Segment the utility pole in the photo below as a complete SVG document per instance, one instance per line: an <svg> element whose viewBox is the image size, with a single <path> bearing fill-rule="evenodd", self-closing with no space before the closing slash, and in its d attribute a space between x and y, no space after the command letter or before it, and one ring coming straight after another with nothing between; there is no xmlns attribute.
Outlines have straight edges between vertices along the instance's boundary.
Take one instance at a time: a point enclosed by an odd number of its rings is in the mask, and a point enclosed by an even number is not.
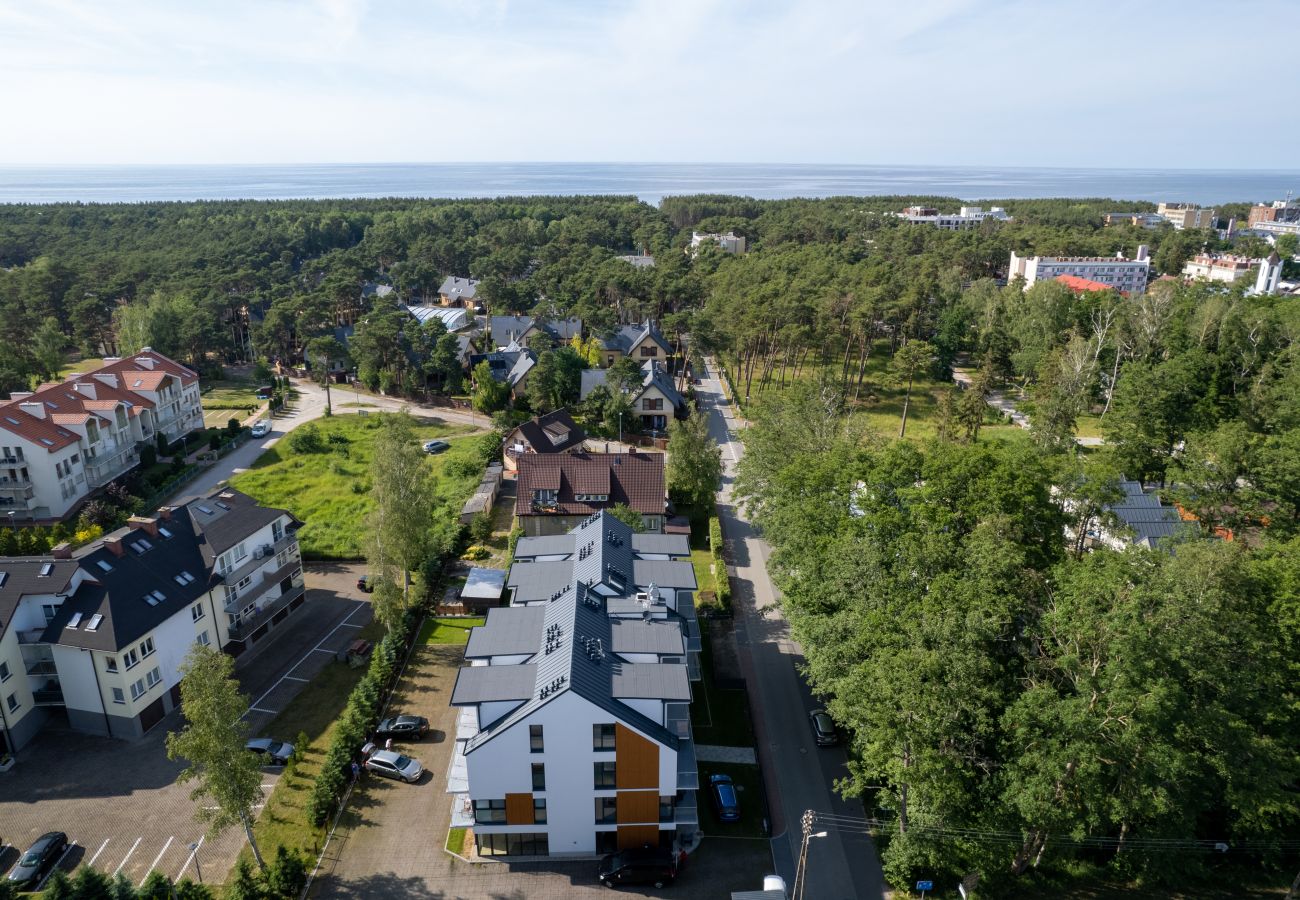
<svg viewBox="0 0 1300 900"><path fill-rule="evenodd" d="M801 817L802 838L801 849L797 865L793 894L794 900L802 900L805 891L808 848L812 838L821 838L827 835L826 831L816 832L812 831L816 814L811 810L806 810Z"/></svg>

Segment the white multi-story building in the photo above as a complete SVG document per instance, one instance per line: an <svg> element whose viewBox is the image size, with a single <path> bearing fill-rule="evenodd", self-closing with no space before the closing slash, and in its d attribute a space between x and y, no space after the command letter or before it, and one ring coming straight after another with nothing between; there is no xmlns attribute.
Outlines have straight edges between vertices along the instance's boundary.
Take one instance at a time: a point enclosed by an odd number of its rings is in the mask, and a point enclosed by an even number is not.
<svg viewBox="0 0 1300 900"><path fill-rule="evenodd" d="M746 238L730 232L724 234L716 233L703 233L693 231L690 246L690 251L692 255L698 252L700 246L706 242L716 243L723 252L734 254L742 254L746 252Z"/></svg>
<svg viewBox="0 0 1300 900"><path fill-rule="evenodd" d="M691 680L698 679L700 640L693 609L694 576L685 535L634 534L628 526L602 511L563 535L520 539L508 583L513 605L491 610L485 625L472 630L451 703L461 709L448 791L453 793L453 825L473 827L477 851L482 856L589 856L623 848L693 842L698 835L698 773L690 723Z"/></svg>
<svg viewBox="0 0 1300 900"><path fill-rule="evenodd" d="M77 730L120 738L136 738L151 728L179 703L179 667L194 642L216 646L237 657L254 647L305 601L304 586L296 530L301 523L285 510L263 507L241 492L223 490L175 508L163 508L155 515L130 519L128 525L75 552L63 544L46 557L0 559L0 751L17 752L50 720L65 721Z"/></svg>
<svg viewBox="0 0 1300 900"><path fill-rule="evenodd" d="M1194 204L1184 203L1172 203L1160 202L1158 206L1157 214L1170 222L1176 230L1195 229L1208 229L1213 227L1216 215L1216 210L1212 208L1200 208Z"/></svg>
<svg viewBox="0 0 1300 900"><path fill-rule="evenodd" d="M1229 254L1205 253L1199 254L1187 262L1181 272L1185 277L1205 279L1214 282L1229 284L1248 278L1254 273L1255 283L1249 293L1258 294L1277 294L1282 266L1280 258L1274 251L1265 259L1255 259Z"/></svg>
<svg viewBox="0 0 1300 900"><path fill-rule="evenodd" d="M942 214L934 207L912 206L905 209L897 216L913 224L927 224L942 230L965 230L979 227L985 220L1002 221L1009 221L1010 218L1002 207L993 207L987 211L977 206L962 206L957 214Z"/></svg>
<svg viewBox="0 0 1300 900"><path fill-rule="evenodd" d="M1010 260L1008 279L1023 278L1026 288L1041 280L1050 280L1062 275L1070 275L1107 285L1125 293L1136 295L1144 293L1150 272L1150 262L1147 245L1140 245L1133 260L1126 259L1121 252L1114 257L1021 257L1013 251Z"/></svg>
<svg viewBox="0 0 1300 900"><path fill-rule="evenodd" d="M75 510L89 494L137 465L139 445L154 442L160 432L169 443L204 425L197 373L148 348L132 356L105 360L104 366L90 372L71 375L64 381L43 384L35 392L14 392L0 407L0 516L10 512L17 521L60 520Z"/></svg>

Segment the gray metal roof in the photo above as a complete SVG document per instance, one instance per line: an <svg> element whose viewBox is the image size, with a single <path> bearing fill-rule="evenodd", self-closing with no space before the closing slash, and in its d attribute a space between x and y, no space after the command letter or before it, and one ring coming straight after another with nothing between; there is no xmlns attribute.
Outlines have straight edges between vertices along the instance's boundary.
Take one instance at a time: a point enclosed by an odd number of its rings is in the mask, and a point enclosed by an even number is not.
<svg viewBox="0 0 1300 900"><path fill-rule="evenodd" d="M553 594L570 586L573 582L573 564L568 561L555 561L553 562L516 562L511 568L507 582L507 586L514 589L513 598L515 603L523 603L550 599Z"/></svg>
<svg viewBox="0 0 1300 900"><path fill-rule="evenodd" d="M697 585L692 564L688 561L668 560L637 560L633 563L635 584L645 587L653 583L658 587L664 587L688 590L695 590Z"/></svg>
<svg viewBox="0 0 1300 900"><path fill-rule="evenodd" d="M594 389L599 386L605 386L607 378L607 370L596 368L582 370L580 374L580 400L585 400Z"/></svg>
<svg viewBox="0 0 1300 900"><path fill-rule="evenodd" d="M486 623L471 630L465 653L466 658L482 658L500 655L535 654L542 642L545 609L541 607L517 606L513 607L500 607L489 610Z"/></svg>
<svg viewBox="0 0 1300 900"><path fill-rule="evenodd" d="M677 557L690 558L689 536L681 534L634 533L632 537L632 547L634 552L638 554L666 554Z"/></svg>
<svg viewBox="0 0 1300 900"><path fill-rule="evenodd" d="M533 696L538 667L533 664L514 665L488 665L464 667L459 670L451 700L451 705L461 705L512 700L525 701Z"/></svg>
<svg viewBox="0 0 1300 900"><path fill-rule="evenodd" d="M449 276L444 281L439 288L439 294L466 300L475 300L476 291L479 281L475 279Z"/></svg>
<svg viewBox="0 0 1300 900"><path fill-rule="evenodd" d="M691 700L691 692L685 664L638 664L615 662L612 667L611 689L613 697L621 699L636 699Z"/></svg>
<svg viewBox="0 0 1300 900"><path fill-rule="evenodd" d="M1134 542L1150 545L1161 538L1168 537L1176 533L1184 524L1175 509L1163 505L1158 496L1145 492L1139 482L1125 480L1119 483L1125 494L1124 499L1108 507L1133 533Z"/></svg>
<svg viewBox="0 0 1300 900"><path fill-rule="evenodd" d="M573 568L574 577L588 585L603 583L620 595L632 594L636 586L632 545L633 532L630 526L605 511L601 511L589 517L571 530L576 546Z"/></svg>
<svg viewBox="0 0 1300 900"><path fill-rule="evenodd" d="M564 555L573 554L575 546L573 535L568 534L560 534L531 537L522 537L517 541L514 557L515 561L526 560L539 556Z"/></svg>
<svg viewBox="0 0 1300 900"><path fill-rule="evenodd" d="M679 624L662 619L631 619L613 618L611 622L611 647L615 653L653 653L663 655L681 654L685 652L685 641Z"/></svg>

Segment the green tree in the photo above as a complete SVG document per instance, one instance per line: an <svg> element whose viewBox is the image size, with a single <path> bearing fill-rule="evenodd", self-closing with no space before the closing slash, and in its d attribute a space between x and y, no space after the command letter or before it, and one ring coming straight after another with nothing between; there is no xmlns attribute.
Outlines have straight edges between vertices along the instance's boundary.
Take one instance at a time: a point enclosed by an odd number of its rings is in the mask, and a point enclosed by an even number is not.
<svg viewBox="0 0 1300 900"><path fill-rule="evenodd" d="M892 364L900 379L906 382L906 387L900 425L899 438L905 435L913 385L916 374L928 368L934 362L935 352L930 343L920 340L911 340L902 346L895 354Z"/></svg>
<svg viewBox="0 0 1300 900"><path fill-rule="evenodd" d="M1200 523L1209 531L1221 526L1236 530L1254 518L1253 501L1248 492L1239 488L1250 478L1256 440L1242 421L1227 421L1213 430L1189 434L1181 451L1175 456L1171 469L1173 486L1169 493L1173 500L1196 516Z"/></svg>
<svg viewBox="0 0 1300 900"><path fill-rule="evenodd" d="M233 879L225 888L224 900L268 900L260 880L246 859L240 856L235 866Z"/></svg>
<svg viewBox="0 0 1300 900"><path fill-rule="evenodd" d="M723 472L721 447L715 442L709 432L707 418L697 413L683 420L672 420L669 425L669 450L665 474L669 491L677 495L682 501L699 510L710 509Z"/></svg>
<svg viewBox="0 0 1300 900"><path fill-rule="evenodd" d="M1271 531L1284 537L1300 533L1300 427L1266 437L1256 448L1252 465L1252 481L1260 502L1273 505L1268 514Z"/></svg>
<svg viewBox="0 0 1300 900"><path fill-rule="evenodd" d="M369 570L379 581L401 586L402 607L408 606L412 573L422 566L430 550L429 525L433 517L433 476L413 430L410 418L404 415L384 416L374 442L371 477L374 508L370 517L366 548ZM396 617L385 619L390 629L396 621Z"/></svg>
<svg viewBox="0 0 1300 900"><path fill-rule="evenodd" d="M72 879L73 896L80 900L113 900L113 883L109 876L87 865L83 865L77 869ZM4 895L0 891L0 898ZM135 896L134 891L131 896Z"/></svg>
<svg viewBox="0 0 1300 900"><path fill-rule="evenodd" d="M266 892L268 900L297 900L306 885L307 869L301 854L278 845L274 859L265 874Z"/></svg>
<svg viewBox="0 0 1300 900"><path fill-rule="evenodd" d="M141 900L172 900L173 893L171 881L160 872L152 870L137 890L137 897Z"/></svg>
<svg viewBox="0 0 1300 900"><path fill-rule="evenodd" d="M641 514L626 504L619 503L606 510L610 515L628 525L637 534L645 531L644 519Z"/></svg>
<svg viewBox="0 0 1300 900"><path fill-rule="evenodd" d="M249 706L248 698L240 693L232 658L208 645L193 645L180 668L182 705L186 724L180 732L168 733L167 742L168 759L184 759L188 764L178 777L178 783L198 782L190 796L199 803L194 816L208 825L210 835L214 836L232 825L241 824L258 865L264 866L253 832L253 809L262 799L262 773L254 755L244 751L247 727L241 718Z"/></svg>
<svg viewBox="0 0 1300 900"><path fill-rule="evenodd" d="M327 402L326 415L332 415L332 410L330 390L331 368L335 362L342 362L348 358L347 349L333 336L324 336L313 339L308 346L306 356L316 376L325 389Z"/></svg>
<svg viewBox="0 0 1300 900"><path fill-rule="evenodd" d="M488 416L505 408L509 398L509 385L494 378L489 363L485 360L477 365L473 371L473 386L472 403L474 408Z"/></svg>
<svg viewBox="0 0 1300 900"><path fill-rule="evenodd" d="M124 875L119 872L113 879L109 896L113 900L137 900L137 896L135 886Z"/></svg>
<svg viewBox="0 0 1300 900"><path fill-rule="evenodd" d="M206 886L186 878L175 884L174 900L214 900L212 891Z"/></svg>
<svg viewBox="0 0 1300 900"><path fill-rule="evenodd" d="M51 379L57 377L64 363L64 356L67 340L57 318L51 316L45 319L32 337L32 342L34 355L43 376Z"/></svg>

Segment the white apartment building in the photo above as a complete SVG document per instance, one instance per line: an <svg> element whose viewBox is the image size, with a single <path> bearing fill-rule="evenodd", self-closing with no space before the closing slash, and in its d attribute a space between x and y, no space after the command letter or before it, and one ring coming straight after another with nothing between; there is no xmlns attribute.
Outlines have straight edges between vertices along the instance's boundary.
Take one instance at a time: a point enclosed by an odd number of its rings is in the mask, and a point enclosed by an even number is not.
<svg viewBox="0 0 1300 900"><path fill-rule="evenodd" d="M742 254L746 252L746 237L738 236L731 231L724 234L714 233L704 233L693 231L690 246L690 254L695 255L703 243L710 242L717 244L724 252L734 254Z"/></svg>
<svg viewBox="0 0 1300 900"><path fill-rule="evenodd" d="M1007 279L1023 278L1027 288L1040 280L1050 280L1062 275L1070 275L1104 284L1122 292L1135 295L1144 293L1150 272L1150 262L1147 245L1140 245L1133 260L1126 259L1121 252L1114 257L1022 257L1012 251Z"/></svg>
<svg viewBox="0 0 1300 900"><path fill-rule="evenodd" d="M1254 272L1255 282L1249 293L1256 294L1277 294L1282 266L1280 258L1275 252L1263 259L1255 259L1231 254L1203 253L1194 257L1185 264L1181 274L1188 278L1198 278L1226 284L1233 284L1240 280L1250 278Z"/></svg>
<svg viewBox="0 0 1300 900"><path fill-rule="evenodd" d="M285 510L262 507L243 493L223 490L147 517L133 517L126 526L75 552L63 544L46 557L0 559L0 750L16 753L50 720L82 731L120 738L137 738L155 725L179 703L179 667L194 642L213 645L239 657L303 604L305 596L296 530L301 523Z"/></svg>
<svg viewBox="0 0 1300 900"><path fill-rule="evenodd" d="M634 534L629 527L602 511L565 534L520 539L508 583L513 605L490 610L486 624L472 630L451 702L461 710L447 791L454 795L452 825L472 827L480 856L590 856L622 848L694 842L698 837L698 771L690 723L691 680L698 680L700 640L693 607L694 577L685 535Z"/></svg>
<svg viewBox="0 0 1300 900"><path fill-rule="evenodd" d="M927 224L942 230L958 231L979 227L985 220L1002 221L1009 221L1010 218L1002 207L993 207L987 211L977 206L962 206L957 214L942 214L934 207L912 206L904 209L898 216L912 224Z"/></svg>
<svg viewBox="0 0 1300 900"><path fill-rule="evenodd" d="M1171 223L1176 230L1195 229L1208 229L1213 227L1216 216L1216 210L1212 208L1200 208L1194 204L1184 203L1172 203L1160 202L1158 206L1157 214Z"/></svg>
<svg viewBox="0 0 1300 900"><path fill-rule="evenodd" d="M58 521L72 513L89 494L136 466L139 445L154 442L159 432L170 442L203 425L197 373L147 348L130 357L108 359L95 371L70 375L65 381L43 384L35 392L14 392L0 407L0 517L11 511L17 521Z"/></svg>

